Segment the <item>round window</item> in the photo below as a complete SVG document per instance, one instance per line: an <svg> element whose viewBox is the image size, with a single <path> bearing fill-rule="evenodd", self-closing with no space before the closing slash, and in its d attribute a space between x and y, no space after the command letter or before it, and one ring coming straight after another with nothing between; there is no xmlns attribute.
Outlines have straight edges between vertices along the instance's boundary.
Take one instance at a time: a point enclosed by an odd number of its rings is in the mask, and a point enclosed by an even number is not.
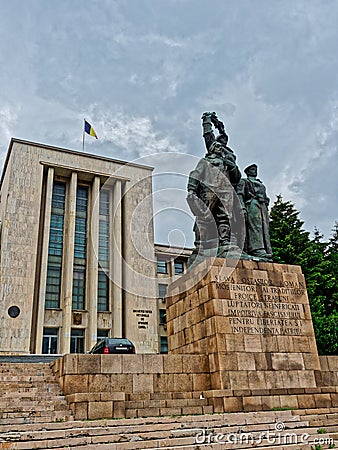
<svg viewBox="0 0 338 450"><path fill-rule="evenodd" d="M10 317L15 318L19 316L20 312L20 308L17 306L12 306L8 309L8 313Z"/></svg>

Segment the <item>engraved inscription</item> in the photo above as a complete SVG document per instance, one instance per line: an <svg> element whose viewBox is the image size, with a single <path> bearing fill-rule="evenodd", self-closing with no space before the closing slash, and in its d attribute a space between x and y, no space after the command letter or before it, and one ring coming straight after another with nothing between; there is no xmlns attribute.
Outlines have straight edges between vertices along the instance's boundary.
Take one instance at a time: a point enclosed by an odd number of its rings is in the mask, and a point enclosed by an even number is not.
<svg viewBox="0 0 338 450"><path fill-rule="evenodd" d="M233 279L229 279L224 281L216 281L216 289L229 292L228 298L223 300L226 302L226 316L229 322L232 333L260 334L269 335L303 335L303 322L305 319L305 315L302 303L297 302L297 297L304 296L305 290L303 283L285 282L283 286L271 286L270 280L242 278L246 283L235 283Z"/></svg>
<svg viewBox="0 0 338 450"><path fill-rule="evenodd" d="M137 319L137 323L138 329L148 329L149 327L149 323L148 319L153 312L152 310L145 310L137 309L133 309L133 313L136 315Z"/></svg>

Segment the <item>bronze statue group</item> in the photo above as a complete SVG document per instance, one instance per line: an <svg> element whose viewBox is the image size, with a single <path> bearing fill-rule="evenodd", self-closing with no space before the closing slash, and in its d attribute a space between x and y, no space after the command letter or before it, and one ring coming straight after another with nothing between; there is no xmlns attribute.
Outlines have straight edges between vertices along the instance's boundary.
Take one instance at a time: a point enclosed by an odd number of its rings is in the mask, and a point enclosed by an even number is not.
<svg viewBox="0 0 338 450"><path fill-rule="evenodd" d="M195 248L190 259L190 265L208 256L228 258L252 259L262 261L272 261L272 252L269 234L269 216L268 209L269 201L264 184L257 177L257 164L252 164L244 169L246 177L242 177L236 162L236 157L232 149L228 145L228 137L225 131L224 124L217 117L216 112L206 112L202 115L203 137L205 142L207 153L198 163L195 169L189 174L187 203L195 217L194 231L195 235ZM214 133L214 129L218 130L217 138Z"/></svg>

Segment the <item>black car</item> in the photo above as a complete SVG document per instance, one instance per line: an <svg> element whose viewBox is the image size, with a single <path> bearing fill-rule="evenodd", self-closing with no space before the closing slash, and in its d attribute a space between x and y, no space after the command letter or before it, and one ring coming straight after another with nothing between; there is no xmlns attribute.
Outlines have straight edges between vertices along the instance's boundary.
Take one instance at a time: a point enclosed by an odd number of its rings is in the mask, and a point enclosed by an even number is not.
<svg viewBox="0 0 338 450"><path fill-rule="evenodd" d="M123 338L110 338L106 337L108 338L103 338L99 340L95 346L88 352L91 354L135 354L135 347L133 343L129 339Z"/></svg>

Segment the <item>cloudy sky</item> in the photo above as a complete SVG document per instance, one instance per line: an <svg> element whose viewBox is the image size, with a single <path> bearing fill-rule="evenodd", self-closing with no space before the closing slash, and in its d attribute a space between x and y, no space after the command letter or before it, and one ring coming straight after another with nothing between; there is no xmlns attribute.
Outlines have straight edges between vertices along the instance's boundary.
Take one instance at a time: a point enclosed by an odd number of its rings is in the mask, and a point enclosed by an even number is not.
<svg viewBox="0 0 338 450"><path fill-rule="evenodd" d="M338 214L337 164L338 158L338 2L334 0L212 0L71 0L0 0L0 154L2 163L11 137L81 150L84 116L91 122L100 139L86 138L86 151L129 161L138 160L154 165L160 175L167 170L179 173L169 183L166 208L171 228L177 229L169 200L177 186L185 186L187 172L204 153L200 117L204 111L215 111L224 122L241 170L254 161L259 165L259 175L266 185L272 202L280 192L285 199L294 202L309 232L316 226L328 237ZM157 225L156 240L165 243L169 233ZM191 245L192 232L184 242ZM177 223L185 222L186 217L178 217ZM162 176L161 189L166 187ZM179 155L185 155L182 164Z"/></svg>

